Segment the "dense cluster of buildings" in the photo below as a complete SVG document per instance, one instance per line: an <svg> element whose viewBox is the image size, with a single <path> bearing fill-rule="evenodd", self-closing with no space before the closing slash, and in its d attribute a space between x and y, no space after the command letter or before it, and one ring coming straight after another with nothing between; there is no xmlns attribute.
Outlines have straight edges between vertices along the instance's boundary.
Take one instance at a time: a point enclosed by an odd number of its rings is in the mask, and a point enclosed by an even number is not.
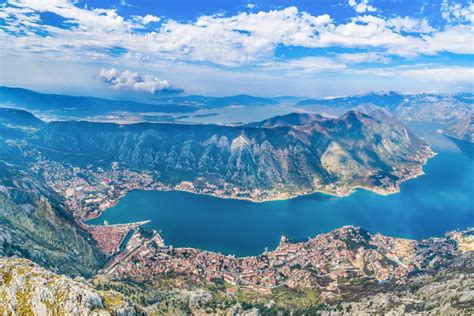
<svg viewBox="0 0 474 316"><path fill-rule="evenodd" d="M119 167L119 163L114 163L110 166L104 167L95 167L91 165L83 167L73 167L56 162L39 159L35 164L33 168L37 170L52 189L62 196L67 207L74 215L77 219L88 219L100 216L101 212L112 206L123 196L128 192L135 189L160 189L159 184L154 182L152 177L149 173L141 172Z"/></svg>
<svg viewBox="0 0 474 316"><path fill-rule="evenodd" d="M170 273L174 273L186 275L198 282L212 282L216 280L223 280L231 287L242 286L269 295L273 288L284 285L295 288L301 287L324 288L326 292L337 292L340 285L358 278L369 278L382 282L394 280L401 283L410 272L423 269L448 259L458 251L456 244L446 238L432 239L421 242L370 234L355 227L347 226L302 242L292 242L283 237L276 249L257 256L238 258L191 248L175 248L164 245L157 233L158 243L149 238L147 243L138 232L132 237L125 253L121 254L116 260L112 260L106 273L116 278L131 278L141 282Z"/></svg>

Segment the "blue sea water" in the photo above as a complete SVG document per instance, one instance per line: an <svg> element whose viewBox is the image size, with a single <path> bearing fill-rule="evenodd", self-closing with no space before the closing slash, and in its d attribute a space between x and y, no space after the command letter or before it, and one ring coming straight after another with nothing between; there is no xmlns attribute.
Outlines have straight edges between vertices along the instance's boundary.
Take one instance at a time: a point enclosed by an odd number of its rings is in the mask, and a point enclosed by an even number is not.
<svg viewBox="0 0 474 316"><path fill-rule="evenodd" d="M134 191L130 192L115 206L105 212L100 218L88 222L92 224L101 224L105 219L111 224L147 220L152 220L146 227L160 231L166 243L176 247L185 246L243 256L260 254L267 246L270 250L277 245L282 234L293 239L302 239L346 225L360 226L372 232L378 232L392 236L418 239L433 236L440 236L449 230L462 229L474 225L474 160L467 155L452 141L446 137L435 132L436 126L424 124L411 124L412 129L427 140L438 154L424 167L425 175L402 184L400 193L387 196L382 196L362 189L347 197L339 198L317 193L288 200L259 203L229 199L224 199L184 192Z"/></svg>

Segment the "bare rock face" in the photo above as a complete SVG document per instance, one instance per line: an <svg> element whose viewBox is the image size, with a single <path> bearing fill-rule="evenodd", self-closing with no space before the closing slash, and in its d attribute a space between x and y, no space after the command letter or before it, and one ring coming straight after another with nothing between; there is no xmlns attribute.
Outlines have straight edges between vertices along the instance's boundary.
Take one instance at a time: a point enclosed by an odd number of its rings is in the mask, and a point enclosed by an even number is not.
<svg viewBox="0 0 474 316"><path fill-rule="evenodd" d="M139 315L141 311L122 295L111 291L97 291L81 280L73 280L67 277L55 274L41 267L26 259L6 258L0 258L0 314L5 315L119 315Z"/></svg>

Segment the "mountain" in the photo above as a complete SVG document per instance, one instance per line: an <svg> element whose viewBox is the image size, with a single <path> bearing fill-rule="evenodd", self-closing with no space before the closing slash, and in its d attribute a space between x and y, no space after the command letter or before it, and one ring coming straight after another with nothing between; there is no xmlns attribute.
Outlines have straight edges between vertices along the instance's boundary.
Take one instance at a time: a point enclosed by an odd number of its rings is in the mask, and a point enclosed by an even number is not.
<svg viewBox="0 0 474 316"><path fill-rule="evenodd" d="M261 200L287 197L318 190L343 195L360 186L382 193L395 192L400 182L421 173L421 167L432 153L428 146L414 135L401 121L381 109L365 114L351 110L335 119L312 114L291 114L241 126L166 124L139 123L129 125L80 121L44 122L22 110L0 109L0 313L131 315L175 314L180 315L218 313L235 315L293 313L297 314L338 313L430 312L468 314L472 312L472 265L473 231L453 232L443 237L420 240L409 240L373 234L357 227L347 226L304 241L291 241L283 237L277 248L252 257L237 258L192 248L174 248L164 243L159 233L130 225L89 227L82 222L85 213L76 212L88 203L94 213L100 212L103 202L113 202L128 190L140 188L163 190L173 188L209 194ZM103 188L108 187L114 194L109 197Z"/></svg>
<svg viewBox="0 0 474 316"><path fill-rule="evenodd" d="M366 94L353 96L341 97L322 99L309 99L303 100L297 103L297 105L301 106L322 104L339 107L351 107L356 106L360 104L375 104L381 107L390 108L398 105L402 103L404 99L404 96L396 92L391 91L384 93L377 93L373 92Z"/></svg>
<svg viewBox="0 0 474 316"><path fill-rule="evenodd" d="M99 162L109 164L115 161L140 169L156 172L158 181L168 186L175 187L185 182L192 182L193 192L207 192L211 194L256 200L284 198L316 191L322 191L339 195L349 194L355 187L363 187L383 193L397 192L400 182L419 174L422 166L431 153L429 147L400 122L376 119L368 115L352 111L337 118L325 119L316 115L292 114L245 126L166 124L145 123L125 125L71 121L47 123L39 130L31 141L47 159L66 162L84 165Z"/></svg>
<svg viewBox="0 0 474 316"><path fill-rule="evenodd" d="M277 116L258 122L250 123L246 125L250 127L263 128L267 128L287 126L298 126L310 124L313 122L326 120L323 116L317 114L307 113L291 113L287 115Z"/></svg>
<svg viewBox="0 0 474 316"><path fill-rule="evenodd" d="M9 107L20 108L50 117L58 117L72 119L109 116L120 116L121 113L128 113L128 115L140 115L144 113L189 113L194 112L200 109L208 109L221 108L231 106L261 106L278 104L279 102L271 98L256 97L248 95L240 95L225 97L212 97L196 95L176 97L149 98L148 103L138 102L126 100L112 100L101 98L82 96L73 96L54 94L39 93L26 89L0 86L0 106Z"/></svg>
<svg viewBox="0 0 474 316"><path fill-rule="evenodd" d="M82 275L89 276L97 272L98 268L104 263L105 257L97 248L89 233L75 221L68 210L64 208L62 200L64 198L59 196L33 173L24 167L13 165L0 159L0 256L16 256L28 258L52 270L73 275Z"/></svg>
<svg viewBox="0 0 474 316"><path fill-rule="evenodd" d="M414 94L401 94L396 92L372 93L367 94L326 99L308 99L300 101L296 105L309 110L336 115L339 115L350 110L357 110L366 113L370 112L376 109L383 109L387 111L392 115L407 121L419 121L443 123L452 123L462 118L473 109L473 93L462 93L450 95L432 94L428 93Z"/></svg>
<svg viewBox="0 0 474 316"><path fill-rule="evenodd" d="M44 123L32 114L26 111L19 110L7 108L0 108L0 124L5 125L19 126L26 127L39 127Z"/></svg>
<svg viewBox="0 0 474 316"><path fill-rule="evenodd" d="M31 168L31 164L36 161L27 142L41 128L47 125L25 111L0 109L0 256L18 256L31 259L53 270L72 275L92 275L103 264L105 257L99 250L88 232L74 220L68 209L64 207L64 197L59 195L49 186L45 182L37 169Z"/></svg>
<svg viewBox="0 0 474 316"><path fill-rule="evenodd" d="M21 108L26 110L39 112L44 114L68 117L82 117L104 115L116 112L129 112L133 113L150 112L176 113L193 112L197 110L197 107L168 104L152 104L123 100L112 100L100 98L81 96L74 96L40 93L25 89L0 86L0 105L7 107Z"/></svg>
<svg viewBox="0 0 474 316"><path fill-rule="evenodd" d="M469 142L474 143L474 110L467 115L458 120L449 126L448 131L447 129L447 134L458 139Z"/></svg>

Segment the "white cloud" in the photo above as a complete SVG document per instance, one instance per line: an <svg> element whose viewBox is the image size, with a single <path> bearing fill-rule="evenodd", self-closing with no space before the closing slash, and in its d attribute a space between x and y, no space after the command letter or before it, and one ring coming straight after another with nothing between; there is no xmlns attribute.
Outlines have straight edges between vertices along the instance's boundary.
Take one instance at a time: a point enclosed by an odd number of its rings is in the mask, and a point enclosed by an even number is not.
<svg viewBox="0 0 474 316"><path fill-rule="evenodd" d="M158 17L153 15L147 14L147 15L143 17L141 16L133 16L134 21L138 22L140 24L147 25L147 24L159 22L161 19Z"/></svg>
<svg viewBox="0 0 474 316"><path fill-rule="evenodd" d="M121 72L114 68L108 69L101 69L99 75L101 79L111 85L114 89L119 90L130 90L138 92L147 92L153 94L159 91L175 89L171 85L167 80L160 80L160 79L150 75L142 75L136 72L132 72L128 70Z"/></svg>
<svg viewBox="0 0 474 316"><path fill-rule="evenodd" d="M408 80L408 79L426 83L432 82L441 83L448 83L452 85L459 84L466 84L471 86L471 91L474 87L474 68L469 67L453 66L451 67L447 66L443 67L432 65L414 65L412 66L403 66L387 68L352 69L347 70L347 72L362 75L373 75L381 77L386 77L395 78L399 80Z"/></svg>
<svg viewBox="0 0 474 316"><path fill-rule="evenodd" d="M349 0L348 2L349 6L350 6L358 13L371 12L375 12L376 10L376 8L369 4L369 0L360 0L358 3L357 0Z"/></svg>
<svg viewBox="0 0 474 316"><path fill-rule="evenodd" d="M451 3L447 0L443 0L441 7L441 13L443 18L449 22L459 23L463 23L465 22L470 23L474 23L474 3L471 1L464 6L460 3Z"/></svg>
<svg viewBox="0 0 474 316"><path fill-rule="evenodd" d="M415 33L429 33L435 31L429 24L426 19L417 19L409 17L396 17L387 21L387 25L392 28L397 32L401 31Z"/></svg>
<svg viewBox="0 0 474 316"><path fill-rule="evenodd" d="M435 33L431 36L425 36L424 39L426 43L426 50L432 53L443 52L443 51L461 54L474 54L473 26L465 25L455 25L457 26L450 27L443 31Z"/></svg>
<svg viewBox="0 0 474 316"><path fill-rule="evenodd" d="M344 62L351 63L374 63L372 62L381 63L387 63L391 60L383 54L375 52L368 52L366 53L348 53L338 54L336 57Z"/></svg>
<svg viewBox="0 0 474 316"><path fill-rule="evenodd" d="M98 61L118 64L130 67L139 64L155 65L165 63L209 63L230 67L248 66L273 68L277 65L286 70L317 71L346 67L345 63L370 62L387 62L387 55L396 55L408 58L424 54L434 55L440 52L473 53L472 25L451 25L442 30L435 30L426 20L407 17L396 17L386 18L370 15L359 15L348 21L336 23L328 14L315 15L290 7L276 10L253 12L242 12L233 16L208 15L199 17L196 21L181 22L149 15L124 18L112 9L94 9L80 8L66 0L8 0L9 5L0 6L0 17L5 19L4 25L0 26L0 40L2 44L2 51L24 56L39 56L56 60L79 61ZM285 61L275 61L275 50L281 46L297 46L309 48L340 47L375 50L379 53L342 54L334 59L317 57ZM61 28L41 23L38 12L55 12L65 19L70 28ZM447 5L448 17L466 20L471 19L467 10L473 6L461 7ZM351 5L362 13L375 10L368 1L350 0ZM116 49L120 51L120 56L109 54Z"/></svg>

